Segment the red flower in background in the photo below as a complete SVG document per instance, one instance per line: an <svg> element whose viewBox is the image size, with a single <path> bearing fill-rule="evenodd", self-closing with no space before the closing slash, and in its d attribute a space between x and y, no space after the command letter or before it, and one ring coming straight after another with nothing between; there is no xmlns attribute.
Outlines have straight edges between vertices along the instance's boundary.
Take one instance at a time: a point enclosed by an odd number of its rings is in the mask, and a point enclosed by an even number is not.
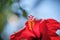
<svg viewBox="0 0 60 40"><path fill-rule="evenodd" d="M60 23L53 19L49 19L43 20L42 19L38 20L34 19L33 16L29 16L30 19L25 23L25 25L26 27L18 32L10 36L10 40L60 40L60 38L56 33L57 28L58 29L60 29L59 27L60 25Z"/></svg>

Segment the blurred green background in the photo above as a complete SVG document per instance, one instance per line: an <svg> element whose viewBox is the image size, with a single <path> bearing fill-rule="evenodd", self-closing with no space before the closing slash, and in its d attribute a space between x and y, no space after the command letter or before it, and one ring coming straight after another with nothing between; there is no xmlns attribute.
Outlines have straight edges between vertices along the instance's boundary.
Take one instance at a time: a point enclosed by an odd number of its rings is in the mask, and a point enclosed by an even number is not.
<svg viewBox="0 0 60 40"><path fill-rule="evenodd" d="M14 2L18 2L20 0L0 0L0 40L4 40L1 36L2 33L4 29L6 24L7 24L7 19L9 15L12 16L10 15L14 15L18 17L19 19L20 16L21 15L16 12L11 11L11 6ZM23 12L22 16L27 19L27 14L25 10L23 10L19 5L19 9Z"/></svg>

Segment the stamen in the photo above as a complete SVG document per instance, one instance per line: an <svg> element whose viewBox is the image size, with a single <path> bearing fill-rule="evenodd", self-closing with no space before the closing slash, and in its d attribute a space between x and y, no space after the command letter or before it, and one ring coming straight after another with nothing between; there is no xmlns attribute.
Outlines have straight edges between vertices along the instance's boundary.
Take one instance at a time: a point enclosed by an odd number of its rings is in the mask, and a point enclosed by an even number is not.
<svg viewBox="0 0 60 40"><path fill-rule="evenodd" d="M34 25L34 16L31 15L27 17L29 18L28 22L29 28L31 31Z"/></svg>

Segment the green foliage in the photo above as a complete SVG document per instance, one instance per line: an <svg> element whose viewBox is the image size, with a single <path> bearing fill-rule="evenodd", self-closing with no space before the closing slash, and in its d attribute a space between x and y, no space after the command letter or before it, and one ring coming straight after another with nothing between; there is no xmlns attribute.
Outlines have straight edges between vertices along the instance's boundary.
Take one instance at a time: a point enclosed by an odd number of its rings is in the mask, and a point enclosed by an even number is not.
<svg viewBox="0 0 60 40"><path fill-rule="evenodd" d="M0 0L0 12L2 12L2 11L5 7L7 4L8 6L12 4L12 0Z"/></svg>
<svg viewBox="0 0 60 40"><path fill-rule="evenodd" d="M12 0L0 0L0 34L3 30L4 26L5 25L7 20L6 21L7 16L6 16L5 12L3 12L6 7L7 9L7 5L8 7L12 4Z"/></svg>
<svg viewBox="0 0 60 40"><path fill-rule="evenodd" d="M26 18L27 18L27 12L21 7L20 6L20 11L21 9L23 13L23 17Z"/></svg>
<svg viewBox="0 0 60 40"><path fill-rule="evenodd" d="M8 4L9 6L13 3L12 0L8 0Z"/></svg>
<svg viewBox="0 0 60 40"><path fill-rule="evenodd" d="M23 17L27 18L27 13L24 9L23 12Z"/></svg>
<svg viewBox="0 0 60 40"><path fill-rule="evenodd" d="M5 14L1 13L3 14L0 14L0 33L1 33L3 29L6 22L6 18L7 18Z"/></svg>
<svg viewBox="0 0 60 40"><path fill-rule="evenodd" d="M1 12L3 8L7 1L5 0L0 0L0 12Z"/></svg>

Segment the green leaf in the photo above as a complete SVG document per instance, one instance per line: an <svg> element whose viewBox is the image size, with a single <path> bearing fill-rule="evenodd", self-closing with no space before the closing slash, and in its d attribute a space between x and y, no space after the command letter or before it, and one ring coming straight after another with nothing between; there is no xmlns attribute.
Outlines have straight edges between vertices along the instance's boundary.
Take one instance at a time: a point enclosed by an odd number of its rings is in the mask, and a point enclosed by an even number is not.
<svg viewBox="0 0 60 40"><path fill-rule="evenodd" d="M27 18L27 13L24 9L23 12L23 17Z"/></svg>

